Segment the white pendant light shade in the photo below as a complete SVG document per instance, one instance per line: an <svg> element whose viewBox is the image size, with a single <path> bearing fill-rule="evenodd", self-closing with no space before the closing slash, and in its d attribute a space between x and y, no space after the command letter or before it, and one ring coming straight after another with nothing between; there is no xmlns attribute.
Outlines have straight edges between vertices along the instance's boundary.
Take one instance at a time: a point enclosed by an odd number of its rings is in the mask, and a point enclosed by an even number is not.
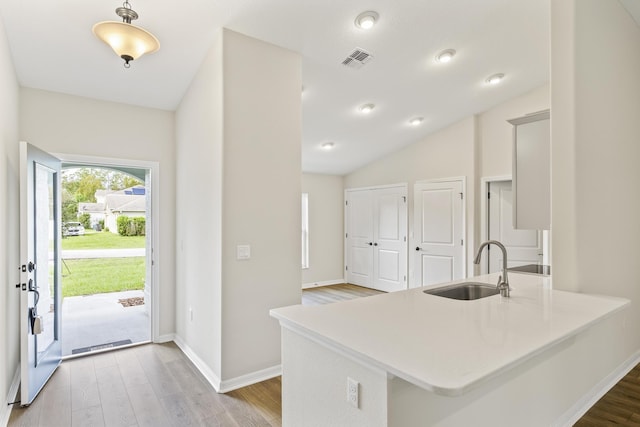
<svg viewBox="0 0 640 427"><path fill-rule="evenodd" d="M123 6L116 9L116 14L122 18L122 22L110 21L99 22L93 26L92 30L94 34L112 48L116 54L122 58L125 62L125 67L130 67L129 63L147 53L151 53L157 51L160 47L159 42L155 36L149 32L141 28L131 24L131 21L138 19L138 15L131 7L128 0L125 0Z"/></svg>
<svg viewBox="0 0 640 427"><path fill-rule="evenodd" d="M112 21L99 22L93 26L93 33L111 47L117 55L124 59L126 62L137 59L147 53L152 53L158 50L160 46L157 38L147 31L141 28L128 23Z"/></svg>

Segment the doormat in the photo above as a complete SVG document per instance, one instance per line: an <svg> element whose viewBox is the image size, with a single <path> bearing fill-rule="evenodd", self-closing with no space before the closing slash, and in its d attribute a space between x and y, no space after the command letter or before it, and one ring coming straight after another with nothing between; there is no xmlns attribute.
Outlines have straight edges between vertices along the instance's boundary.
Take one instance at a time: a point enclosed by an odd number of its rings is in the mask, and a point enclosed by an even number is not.
<svg viewBox="0 0 640 427"><path fill-rule="evenodd" d="M98 345L81 348L72 350L72 354L78 354L88 352L112 348L124 345L130 344L133 342L129 339L125 339L127 340L122 340L114 342Z"/></svg>
<svg viewBox="0 0 640 427"><path fill-rule="evenodd" d="M131 307L133 306L144 305L144 297L132 297L134 298L120 299L118 301L119 305L120 304L124 307Z"/></svg>

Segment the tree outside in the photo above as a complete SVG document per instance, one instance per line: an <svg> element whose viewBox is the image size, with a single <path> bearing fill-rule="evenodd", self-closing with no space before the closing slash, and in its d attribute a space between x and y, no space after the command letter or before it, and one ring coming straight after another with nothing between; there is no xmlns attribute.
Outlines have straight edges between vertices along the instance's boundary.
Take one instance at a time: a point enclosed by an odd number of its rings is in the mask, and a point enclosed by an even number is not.
<svg viewBox="0 0 640 427"><path fill-rule="evenodd" d="M145 257L116 258L64 259L64 251L83 250L145 248L144 230L144 218L127 218L126 233L118 234L97 232L92 229L91 215L87 213L78 214L79 203L96 203L96 190L109 190L116 191L144 184L139 180L122 172L99 168L77 168L62 170L62 222L80 222L85 228L85 235L62 240L64 267L63 265L63 296L88 295L144 288L145 268ZM104 219L102 221L100 229L104 230Z"/></svg>
<svg viewBox="0 0 640 427"><path fill-rule="evenodd" d="M98 168L74 168L62 170L62 221L67 222L82 221L78 216L78 203L87 202L96 202L95 194L97 190L121 190L143 184L140 180L127 174L121 172L108 169Z"/></svg>

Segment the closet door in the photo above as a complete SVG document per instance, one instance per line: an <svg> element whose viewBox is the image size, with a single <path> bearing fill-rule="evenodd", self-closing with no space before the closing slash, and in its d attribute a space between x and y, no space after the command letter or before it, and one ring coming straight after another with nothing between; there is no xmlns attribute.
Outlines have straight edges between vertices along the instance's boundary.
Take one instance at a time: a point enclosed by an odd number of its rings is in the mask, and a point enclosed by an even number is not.
<svg viewBox="0 0 640 427"><path fill-rule="evenodd" d="M395 291L407 288L407 186L354 190L346 191L345 222L346 227L345 264L346 282L385 291Z"/></svg>
<svg viewBox="0 0 640 427"><path fill-rule="evenodd" d="M348 283L367 287L371 287L373 283L372 277L373 273L373 198L370 190L347 191L346 212L347 243L346 246L346 278Z"/></svg>
<svg viewBox="0 0 640 427"><path fill-rule="evenodd" d="M390 292L407 288L406 277L407 261L407 245L406 241L407 231L407 189L402 187L393 187L373 190L374 206L374 233L373 246L374 250L373 261L373 287L377 289Z"/></svg>

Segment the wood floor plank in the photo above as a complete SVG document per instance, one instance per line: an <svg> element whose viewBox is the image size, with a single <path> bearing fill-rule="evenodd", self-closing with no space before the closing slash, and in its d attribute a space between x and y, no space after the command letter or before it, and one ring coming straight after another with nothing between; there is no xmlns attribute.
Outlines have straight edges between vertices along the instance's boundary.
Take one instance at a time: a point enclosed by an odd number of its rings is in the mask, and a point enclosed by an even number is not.
<svg viewBox="0 0 640 427"><path fill-rule="evenodd" d="M149 382L152 386L156 394L159 398L180 393L182 390L180 386L176 381L170 370L160 358L158 355L152 352L138 352L137 357L140 365L144 371Z"/></svg>
<svg viewBox="0 0 640 427"><path fill-rule="evenodd" d="M136 354L137 348L133 346L132 348L116 351L114 353L120 372L123 381L125 385L133 385L148 384L149 382L145 372Z"/></svg>
<svg viewBox="0 0 640 427"><path fill-rule="evenodd" d="M133 426L137 426L137 421L123 381L117 364L96 368L96 374L105 424L108 426L120 427Z"/></svg>
<svg viewBox="0 0 640 427"><path fill-rule="evenodd" d="M86 407L76 410L72 411L72 420L71 427L104 427L105 425L101 406L99 404L98 406Z"/></svg>
<svg viewBox="0 0 640 427"><path fill-rule="evenodd" d="M323 286L314 288L304 289L302 293L302 305L316 305L325 304L358 298L382 294L385 292L359 286L348 284L339 284L335 285Z"/></svg>
<svg viewBox="0 0 640 427"><path fill-rule="evenodd" d="M144 384L132 385L126 385L127 393L135 414L137 422L140 427L169 427L171 425L162 405L149 383Z"/></svg>
<svg viewBox="0 0 640 427"><path fill-rule="evenodd" d="M100 406L100 399L94 367L93 361L89 356L84 358L74 359L69 363L70 369L71 401L71 410L74 412L82 409L91 408L96 406Z"/></svg>
<svg viewBox="0 0 640 427"><path fill-rule="evenodd" d="M196 395L208 392L214 389L207 383L206 383L200 374L195 372L194 370L186 360L181 359L177 359L166 363L166 365L175 380L181 388L182 392L189 396Z"/></svg>

